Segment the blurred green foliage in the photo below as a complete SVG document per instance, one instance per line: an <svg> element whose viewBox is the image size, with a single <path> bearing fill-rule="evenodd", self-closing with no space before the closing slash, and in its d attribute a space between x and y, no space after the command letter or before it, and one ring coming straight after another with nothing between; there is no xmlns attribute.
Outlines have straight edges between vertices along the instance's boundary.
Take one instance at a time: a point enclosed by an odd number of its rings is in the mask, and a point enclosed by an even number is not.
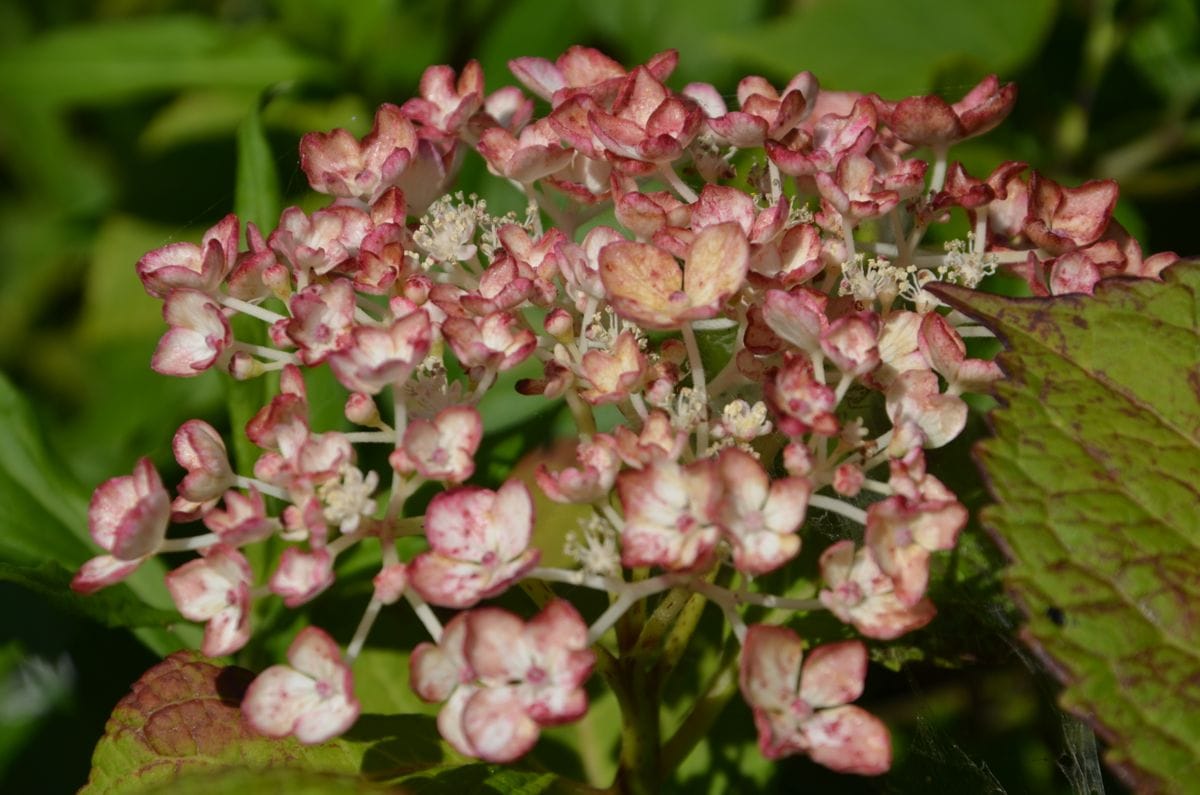
<svg viewBox="0 0 1200 795"><path fill-rule="evenodd" d="M169 441L179 422L198 415L225 429L241 425L258 396L233 391L215 373L184 381L156 376L147 365L162 328L158 303L144 295L131 267L143 252L175 240L191 240L231 209L267 224L282 203L313 204L295 154L301 133L340 126L362 135L377 103L410 97L426 65L481 60L490 88L514 82L504 66L515 55L555 56L574 43L595 45L630 65L670 46L682 52L674 85L706 80L731 96L739 76L759 72L780 83L809 68L829 87L879 92L893 98L932 90L954 100L991 70L1021 85L1017 111L998 131L954 151L973 172L985 172L1003 159L1022 159L1068 183L1111 175L1124 185L1119 215L1149 249L1195 253L1194 216L1200 206L1200 13L1192 0L1019 0L993 4L951 0L612 0L605 2L382 0L27 0L0 5L0 364L0 598L0 703L34 703L37 710L0 709L0 791L57 792L78 788L109 709L130 682L186 632L140 602L170 607L150 570L110 596L116 628L103 627L71 600L46 598L87 555L84 510L88 490L148 453L174 483ZM793 779L869 792L909 792L941 783L963 792L1057 792L1099 785L1075 727L1065 730L1050 687L1010 638L1013 619L991 583L972 581L971 560L995 555L978 537L962 554L960 585L992 597L964 598L944 609L978 633L953 647L957 669L919 662L869 679L868 706L884 715L897 734L897 770L880 781L835 782L804 759L767 766L745 744L752 731L748 711L735 698L712 736L684 765L679 782L686 791L783 790ZM489 417L488 478L544 439L553 407L498 393ZM611 754L596 742L615 710L602 700L590 721L552 736L586 748L582 766L594 774ZM469 161L460 185L502 210L522 203L505 185L486 186L481 164ZM30 669L63 659L57 677L28 677ZM697 652L710 669L720 656L716 648ZM374 692L387 687L387 676L369 675ZM339 422L339 406L330 403L323 415Z"/></svg>

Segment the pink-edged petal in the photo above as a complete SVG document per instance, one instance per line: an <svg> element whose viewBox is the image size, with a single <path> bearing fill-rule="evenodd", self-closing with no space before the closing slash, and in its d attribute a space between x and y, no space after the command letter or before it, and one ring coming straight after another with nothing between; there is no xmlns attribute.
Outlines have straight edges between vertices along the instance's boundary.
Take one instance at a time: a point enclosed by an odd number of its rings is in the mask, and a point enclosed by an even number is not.
<svg viewBox="0 0 1200 795"><path fill-rule="evenodd" d="M521 480L511 479L504 483L495 495L495 499L490 508L490 513L486 536L488 545L502 560L510 560L522 554L528 549L535 521L533 501L530 492Z"/></svg>
<svg viewBox="0 0 1200 795"><path fill-rule="evenodd" d="M426 552L417 556L410 564L410 584L425 601L435 605L462 609L476 604L492 583L487 569L479 564L446 556L436 552Z"/></svg>
<svg viewBox="0 0 1200 795"><path fill-rule="evenodd" d="M876 717L856 706L844 706L819 712L804 724L802 731L808 745L808 755L817 763L838 772L862 775L879 775L890 769L892 757L890 734L884 724Z"/></svg>
<svg viewBox="0 0 1200 795"><path fill-rule="evenodd" d="M95 542L121 560L138 560L156 551L164 539L170 512L171 501L157 471L148 458L141 458L135 466L133 474L110 479L99 486L92 495L88 510L89 531Z"/></svg>
<svg viewBox="0 0 1200 795"><path fill-rule="evenodd" d="M425 521L427 538L433 550L447 557L465 560L478 560L486 546L489 512L495 500L495 494L488 490L475 487L459 487L436 495L431 501L426 511Z"/></svg>
<svg viewBox="0 0 1200 795"><path fill-rule="evenodd" d="M697 308L704 307L704 312L694 317L711 317L718 313L723 304L739 290L745 279L749 266L749 244L745 234L737 223L727 222L704 229L696 238L691 247L685 264L683 288L689 299Z"/></svg>
<svg viewBox="0 0 1200 795"><path fill-rule="evenodd" d="M816 708L839 706L855 700L862 694L867 670L868 657L865 645L858 641L846 641L840 643L826 644L812 650L806 655L802 669L799 694L807 703Z"/></svg>
<svg viewBox="0 0 1200 795"><path fill-rule="evenodd" d="M285 606L296 607L305 603L316 597L333 583L332 557L326 549L318 549L306 554L293 546L285 550L280 557L280 564L269 580L269 586L272 592L283 597Z"/></svg>
<svg viewBox="0 0 1200 795"><path fill-rule="evenodd" d="M279 738L291 734L301 715L316 706L315 682L309 677L285 665L275 665L260 673L248 689L242 704L243 713L252 727L262 735Z"/></svg>
<svg viewBox="0 0 1200 795"><path fill-rule="evenodd" d="M464 655L469 664L482 680L507 681L521 678L529 663L525 653L524 634L525 624L519 617L502 609L485 607L473 611L469 614L468 627L464 645Z"/></svg>
<svg viewBox="0 0 1200 795"><path fill-rule="evenodd" d="M74 576L70 585L71 589L82 594L89 594L122 580L139 567L145 558L139 558L131 561L121 560L110 555L101 555L88 560Z"/></svg>
<svg viewBox="0 0 1200 795"><path fill-rule="evenodd" d="M743 696L751 707L775 711L789 709L796 697L801 670L802 650L802 639L793 631L784 627L756 624L750 626L743 644L739 674L739 683Z"/></svg>
<svg viewBox="0 0 1200 795"><path fill-rule="evenodd" d="M481 690L472 695L464 705L461 722L463 735L473 750L476 757L495 763L506 763L516 760L530 750L536 742L540 731L539 725L525 714L515 688L502 687Z"/></svg>
<svg viewBox="0 0 1200 795"><path fill-rule="evenodd" d="M475 678L466 661L464 649L470 613L459 613L446 624L438 645L427 642L419 644L414 650L410 659L410 683L415 693L424 700L430 702L445 701L461 683Z"/></svg>

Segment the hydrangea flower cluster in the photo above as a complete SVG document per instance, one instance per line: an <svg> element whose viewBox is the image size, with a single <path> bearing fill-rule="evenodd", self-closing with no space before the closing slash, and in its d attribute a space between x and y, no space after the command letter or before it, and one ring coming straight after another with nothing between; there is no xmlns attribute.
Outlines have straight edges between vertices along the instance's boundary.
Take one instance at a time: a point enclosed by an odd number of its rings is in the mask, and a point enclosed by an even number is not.
<svg viewBox="0 0 1200 795"><path fill-rule="evenodd" d="M195 243L173 243L143 256L136 269L148 293L162 300L166 325L151 367L181 378L219 367L239 380L275 374L279 390L244 429L261 453L250 472L235 472L222 437L203 420L188 420L174 436L174 455L187 474L171 497L149 460L98 487L89 508L90 533L105 553L82 566L73 587L85 593L116 583L157 552L196 553L166 578L182 616L205 624L204 654L227 656L247 644L254 600L277 598L299 608L335 584L338 557L368 538L382 550L372 598L345 650L318 627L301 631L282 665L261 673L243 703L248 721L266 734L319 743L348 729L358 714L351 669L381 609L404 601L432 638L413 651L410 686L423 700L442 703L438 730L461 753L497 763L516 759L533 747L541 729L585 714L590 672L637 654L681 655L663 645L664 626L688 636L675 593L700 596L720 608L740 646L740 683L766 757L802 753L837 771L877 775L891 765L890 739L883 722L851 703L863 692L868 650L860 639L811 647L791 628L745 620L772 607L777 621L823 609L875 642L925 627L937 612L927 594L932 555L954 548L968 511L926 466L925 451L955 439L967 420L964 393L982 391L1002 374L993 362L969 357L964 339L989 334L925 290L934 280L974 287L1000 267L1021 277L1035 295L1084 292L1111 273L1156 276L1175 256L1147 256L1111 216L1118 190L1110 180L1066 188L1014 161L976 177L947 157L952 145L998 126L1015 104L1016 89L989 76L958 101L826 91L805 71L781 89L754 75L738 83L735 110L712 84L666 85L678 55L666 51L630 71L593 48L574 47L555 61L519 57L509 66L534 99L513 86L487 93L480 65L429 68L415 100L381 107L362 141L342 129L303 137L300 167L329 204L311 214L291 206L270 234L228 215ZM591 507L591 518L566 541L577 568L540 567L530 486L513 478L494 491L470 484L483 431L478 404L501 374L532 358L542 364L542 377L519 382L520 391L566 402L581 432L575 467L536 474L536 485L553 501ZM819 553L820 589L804 598L761 590L761 581L825 538L805 531L813 510L861 528ZM611 606L589 622L560 594L529 619L484 603L524 580L605 591ZM493 216L481 200L454 192L456 172L470 149L529 201L526 216ZM312 426L303 372L326 364L345 389L348 432ZM283 549L266 581L256 583L243 549L271 540ZM928 229L964 214L971 232L939 249L923 244ZM237 339L230 322L239 313L265 323L269 346ZM355 452L362 444L388 447L388 471L362 471ZM428 482L441 488L422 515L410 515L407 499ZM402 561L395 539L417 532L427 540L427 550ZM713 339L733 346L713 373L701 351ZM601 433L593 410L612 404L624 421ZM169 526L198 520L208 531L168 538Z"/></svg>

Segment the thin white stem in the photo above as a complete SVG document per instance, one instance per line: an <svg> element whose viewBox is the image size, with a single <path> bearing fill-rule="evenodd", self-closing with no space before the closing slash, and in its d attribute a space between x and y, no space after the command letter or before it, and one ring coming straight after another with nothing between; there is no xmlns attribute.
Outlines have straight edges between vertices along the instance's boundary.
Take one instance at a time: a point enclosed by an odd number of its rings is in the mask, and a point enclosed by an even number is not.
<svg viewBox="0 0 1200 795"><path fill-rule="evenodd" d="M348 432L343 434L347 440L353 443L381 443L392 444L395 438L395 433L390 431L364 431L360 432Z"/></svg>
<svg viewBox="0 0 1200 795"><path fill-rule="evenodd" d="M809 506L841 515L865 526L867 518L866 512L841 500L823 495L814 494L809 497Z"/></svg>
<svg viewBox="0 0 1200 795"><path fill-rule="evenodd" d="M862 487L870 491L888 496L893 495L893 490L890 485L884 482L868 478L862 482Z"/></svg>
<svg viewBox="0 0 1200 795"><path fill-rule="evenodd" d="M404 596L435 643L440 642L443 628L440 622L429 606L423 599L410 588L405 590Z"/></svg>
<svg viewBox="0 0 1200 795"><path fill-rule="evenodd" d="M721 589L726 591L734 602L738 604L749 604L758 605L774 609L780 609L811 612L810 611L825 609L823 604L817 599L798 599L782 597L771 594L764 594L740 590Z"/></svg>
<svg viewBox="0 0 1200 795"><path fill-rule="evenodd" d="M608 503L598 503L597 505L606 519L618 532L624 528L624 520Z"/></svg>
<svg viewBox="0 0 1200 795"><path fill-rule="evenodd" d="M272 324L279 321L288 319L284 316L256 305L227 295L215 295L216 300L221 304L226 307Z"/></svg>
<svg viewBox="0 0 1200 795"><path fill-rule="evenodd" d="M368 604L344 655L345 660L348 664L352 664L361 651L372 627L376 620L383 605L378 599L372 598Z"/></svg>
<svg viewBox="0 0 1200 795"><path fill-rule="evenodd" d="M340 536L326 546L327 551L335 558L348 548L364 538L366 535L366 530L361 526L354 531Z"/></svg>
<svg viewBox="0 0 1200 795"><path fill-rule="evenodd" d="M252 478L243 476L236 476L236 485L246 489L253 488L262 494L286 501L290 501L291 497L286 491L256 478Z"/></svg>
<svg viewBox="0 0 1200 795"><path fill-rule="evenodd" d="M634 409L643 422L648 418L648 410L640 392L635 392L630 394L630 401Z"/></svg>
<svg viewBox="0 0 1200 795"><path fill-rule="evenodd" d="M839 404L854 381L853 376L847 373L843 373L840 378L835 390L835 404Z"/></svg>
<svg viewBox="0 0 1200 795"><path fill-rule="evenodd" d="M735 327L739 325L739 321L733 318L719 317L709 319L692 321L692 327L697 330L704 331L711 331L724 330Z"/></svg>
<svg viewBox="0 0 1200 795"><path fill-rule="evenodd" d="M943 187L947 169L947 148L943 146L935 148L934 153L935 157L934 166L929 188L931 194L940 192Z"/></svg>
<svg viewBox="0 0 1200 795"><path fill-rule="evenodd" d="M687 203L691 204L697 201L698 196L677 174L670 163L664 163L660 168L660 173L669 186Z"/></svg>
<svg viewBox="0 0 1200 795"><path fill-rule="evenodd" d="M690 587L698 593L702 594L721 609L732 630L740 643L744 643L747 630L745 622L737 611L737 603L730 591L698 578L690 581Z"/></svg>
<svg viewBox="0 0 1200 795"><path fill-rule="evenodd" d="M490 367L485 370L483 375L468 399L467 403L473 405L481 401L495 379L496 371L494 368Z"/></svg>
<svg viewBox="0 0 1200 795"><path fill-rule="evenodd" d="M624 614L636 602L650 595L669 589L679 582L679 575L659 575L659 576L635 583L625 583L617 598L588 629L588 645L596 643Z"/></svg>
<svg viewBox="0 0 1200 795"><path fill-rule="evenodd" d="M856 246L853 234L853 226L849 218L841 215L843 240L846 248L846 261L853 261L857 253Z"/></svg>
<svg viewBox="0 0 1200 795"><path fill-rule="evenodd" d="M239 341L234 344L235 348L260 357L279 362L296 364L299 360L294 354L268 347Z"/></svg>
<svg viewBox="0 0 1200 795"><path fill-rule="evenodd" d="M199 550L207 548L220 542L220 536L214 533L208 533L192 537L173 539L165 539L158 548L158 552L173 552Z"/></svg>
<svg viewBox="0 0 1200 795"><path fill-rule="evenodd" d="M697 441L696 452L698 457L704 455L708 448L709 439L707 386L703 364L694 331L689 323L682 326L682 333L689 361L693 388L696 400L700 405L703 415L697 428Z"/></svg>
<svg viewBox="0 0 1200 795"><path fill-rule="evenodd" d="M535 567L526 574L525 578L538 579L548 582L557 582L579 586L607 592L617 592L628 586L628 582L620 579L591 574L579 569L568 569L545 567Z"/></svg>

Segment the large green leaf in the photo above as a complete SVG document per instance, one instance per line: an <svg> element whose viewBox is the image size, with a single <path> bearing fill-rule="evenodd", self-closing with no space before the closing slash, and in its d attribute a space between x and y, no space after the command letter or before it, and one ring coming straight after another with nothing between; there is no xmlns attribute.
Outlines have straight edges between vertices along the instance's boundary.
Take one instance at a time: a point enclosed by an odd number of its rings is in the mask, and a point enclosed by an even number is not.
<svg viewBox="0 0 1200 795"><path fill-rule="evenodd" d="M783 80L802 70L810 70L828 87L843 90L869 90L896 97L929 90L939 70L966 62L980 71L1008 72L1024 62L1035 52L1053 20L1056 3L1051 0L1013 0L1003 3L961 2L957 0L818 0L797 5L797 10L754 30L729 34L716 40L721 52L745 59Z"/></svg>
<svg viewBox="0 0 1200 795"><path fill-rule="evenodd" d="M978 456L997 504L985 510L981 519L1013 560L1005 581L1030 618L1023 636L1066 685L1062 704L1093 724L1110 745L1106 760L1143 791L1185 791L1200 764L1200 499L1200 266L1188 263L1166 270L1165 282L1113 280L1100 283L1094 297L1072 295L1048 299L1013 299L942 287L937 290L955 306L992 327L1010 348L999 360L1009 377L996 388L1002 407L993 413L994 437L980 444Z"/></svg>
<svg viewBox="0 0 1200 795"><path fill-rule="evenodd" d="M487 792L543 793L560 780L555 775L466 763L438 737L433 717L424 715L364 715L344 737L307 747L292 739L270 739L257 734L245 721L239 704L254 674L237 666L221 667L193 652L178 652L146 672L114 710L94 754L89 779L82 794L161 792L200 791L197 775L211 781L203 791L215 795L253 791L347 792L372 791L366 782L403 784L403 791L436 793Z"/></svg>
<svg viewBox="0 0 1200 795"><path fill-rule="evenodd" d="M0 97L57 106L80 102L100 103L118 101L143 94L193 87L241 87L255 89L283 80L296 79L318 72L321 63L262 30L239 30L199 16L159 16L99 23L53 31L0 56Z"/></svg>
<svg viewBox="0 0 1200 795"><path fill-rule="evenodd" d="M59 605L98 618L108 624L146 628L136 633L151 648L162 653L179 647L181 637L186 640L198 639L191 626L164 628L165 614L158 611L173 606L161 579L165 570L158 559L147 561L122 584L94 604L85 606L80 598L66 590L67 574L98 552L87 533L87 494L67 475L64 467L55 463L46 448L27 402L0 374L0 580L16 582L44 593L60 590Z"/></svg>

